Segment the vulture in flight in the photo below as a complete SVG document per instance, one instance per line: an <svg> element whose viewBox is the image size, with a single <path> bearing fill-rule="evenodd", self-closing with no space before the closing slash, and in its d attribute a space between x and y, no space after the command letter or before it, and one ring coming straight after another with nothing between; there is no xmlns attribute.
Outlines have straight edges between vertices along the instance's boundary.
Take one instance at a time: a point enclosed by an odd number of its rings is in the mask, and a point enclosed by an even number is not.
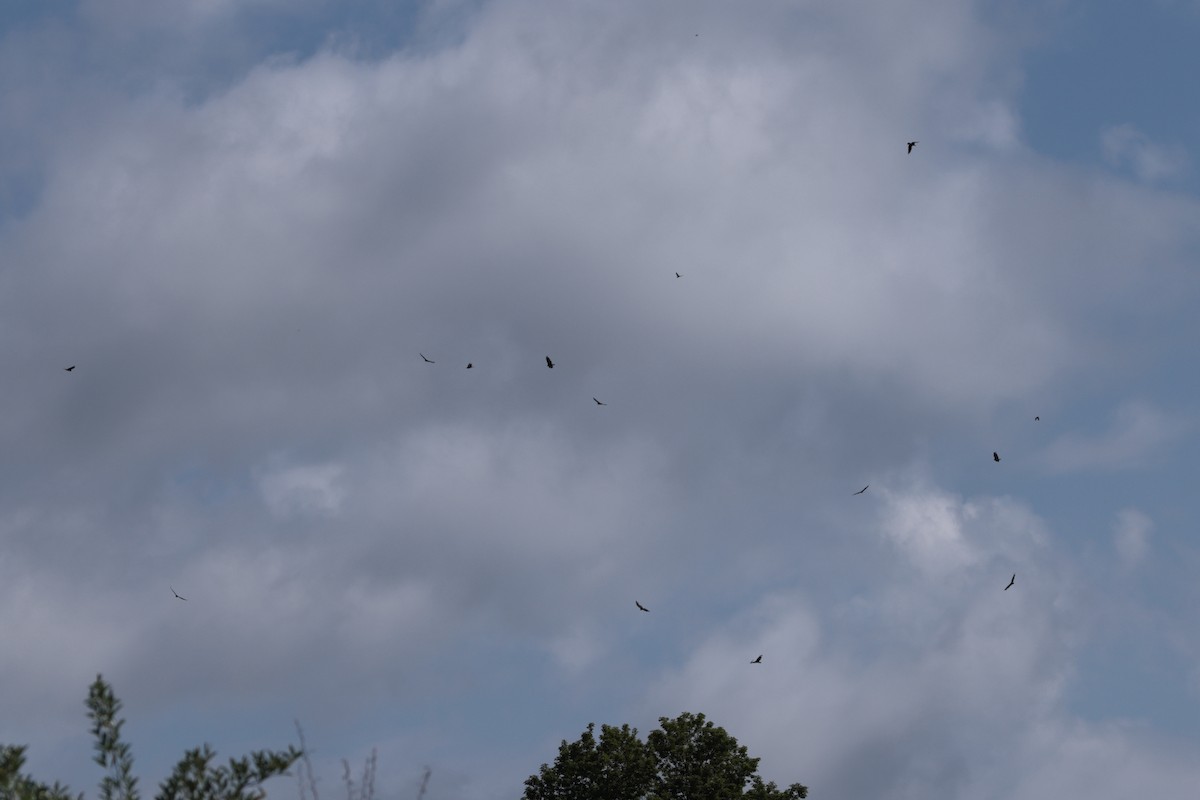
<svg viewBox="0 0 1200 800"><path fill-rule="evenodd" d="M869 487L869 483L868 485L863 487L863 489L852 494L856 495L859 495L865 493L865 492Z"/></svg>
<svg viewBox="0 0 1200 800"><path fill-rule="evenodd" d="M171 590L174 596L178 599L185 601L187 600L187 598L180 596L171 586Z"/></svg>
<svg viewBox="0 0 1200 800"><path fill-rule="evenodd" d="M677 272L675 272L675 277L677 278L681 278L681 274Z"/></svg>
<svg viewBox="0 0 1200 800"><path fill-rule="evenodd" d="M75 369L75 365L73 365L63 369L66 371L70 372L74 370Z"/></svg>
<svg viewBox="0 0 1200 800"><path fill-rule="evenodd" d="M419 354L423 360L427 363L435 363L435 362L429 359L422 354L420 352Z"/></svg>
<svg viewBox="0 0 1200 800"><path fill-rule="evenodd" d="M597 399L597 398L593 397L594 402L600 406L604 406L608 404L603 402L602 402Z"/></svg>
<svg viewBox="0 0 1200 800"><path fill-rule="evenodd" d="M548 355L545 359L548 368L553 369L554 365L554 364L550 357Z"/></svg>
<svg viewBox="0 0 1200 800"><path fill-rule="evenodd" d="M913 149L919 142L917 141L911 141L907 143L907 153L911 153Z"/></svg>
<svg viewBox="0 0 1200 800"><path fill-rule="evenodd" d="M1010 588L1015 584L1015 573L1014 573L1009 583L1005 588L1004 590L1006 591Z"/></svg>
<svg viewBox="0 0 1200 800"><path fill-rule="evenodd" d="M635 604L638 609L644 612L649 612L649 609L643 606L639 602L635 600Z"/></svg>
<svg viewBox="0 0 1200 800"><path fill-rule="evenodd" d="M997 452L993 452L993 458L995 462L999 462L1001 459Z"/></svg>
<svg viewBox="0 0 1200 800"><path fill-rule="evenodd" d="M467 366L466 365L466 369L472 369L473 367L473 363L469 362Z"/></svg>
<svg viewBox="0 0 1200 800"><path fill-rule="evenodd" d="M758 664L762 663L762 658L764 657L760 654L756 659L749 663L754 664Z"/></svg>
<svg viewBox="0 0 1200 800"><path fill-rule="evenodd" d="M1040 421L1040 416L1035 416L1035 421Z"/></svg>

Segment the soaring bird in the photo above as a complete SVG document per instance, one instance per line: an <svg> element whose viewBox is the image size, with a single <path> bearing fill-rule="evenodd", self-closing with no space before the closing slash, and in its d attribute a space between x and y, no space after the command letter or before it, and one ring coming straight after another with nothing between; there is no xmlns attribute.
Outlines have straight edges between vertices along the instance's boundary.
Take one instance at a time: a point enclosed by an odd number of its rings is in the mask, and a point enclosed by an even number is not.
<svg viewBox="0 0 1200 800"><path fill-rule="evenodd" d="M1004 590L1006 591L1010 588L1015 584L1015 573L1014 573L1010 582L1005 588Z"/></svg>
<svg viewBox="0 0 1200 800"><path fill-rule="evenodd" d="M74 370L75 368L75 364L71 366L63 369L66 371L70 372Z"/></svg>
<svg viewBox="0 0 1200 800"><path fill-rule="evenodd" d="M635 600L635 604L638 609L644 612L649 612L649 609L643 606L639 602Z"/></svg>
<svg viewBox="0 0 1200 800"><path fill-rule="evenodd" d="M913 149L918 143L918 141L911 141L907 143L907 153L911 153Z"/></svg>
<svg viewBox="0 0 1200 800"><path fill-rule="evenodd" d="M547 367L552 369L554 367L554 363L553 362L549 356L547 356L545 360L546 360Z"/></svg>
<svg viewBox="0 0 1200 800"><path fill-rule="evenodd" d="M758 664L762 663L762 658L764 657L760 654L756 659L749 663L754 664Z"/></svg>
<svg viewBox="0 0 1200 800"><path fill-rule="evenodd" d="M868 485L863 487L863 489L857 492L853 493L853 495L859 495L863 493L869 488L869 483Z"/></svg>
<svg viewBox="0 0 1200 800"><path fill-rule="evenodd" d="M420 352L419 354L423 360L427 363L435 363L435 362L429 359L422 354Z"/></svg>
<svg viewBox="0 0 1200 800"><path fill-rule="evenodd" d="M473 363L469 362L467 366L466 365L466 369L472 369L473 367Z"/></svg>
<svg viewBox="0 0 1200 800"><path fill-rule="evenodd" d="M1035 421L1040 421L1040 416L1035 416Z"/></svg>
<svg viewBox="0 0 1200 800"><path fill-rule="evenodd" d="M999 462L1001 459L997 452L993 452L993 458L995 462Z"/></svg>
<svg viewBox="0 0 1200 800"><path fill-rule="evenodd" d="M187 598L180 596L172 587L171 590L175 597L186 602Z"/></svg>
<svg viewBox="0 0 1200 800"><path fill-rule="evenodd" d="M594 402L600 406L604 406L608 404L603 402L602 402L597 399L597 398L593 397Z"/></svg>
<svg viewBox="0 0 1200 800"><path fill-rule="evenodd" d="M675 272L675 277L677 278L681 278L681 274L679 272Z"/></svg>

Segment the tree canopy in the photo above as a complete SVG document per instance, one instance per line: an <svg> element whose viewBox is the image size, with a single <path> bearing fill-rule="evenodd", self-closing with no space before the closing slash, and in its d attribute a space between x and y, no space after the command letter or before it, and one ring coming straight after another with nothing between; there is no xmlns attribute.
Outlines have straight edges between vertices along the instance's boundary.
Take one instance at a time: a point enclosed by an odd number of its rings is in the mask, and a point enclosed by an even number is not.
<svg viewBox="0 0 1200 800"><path fill-rule="evenodd" d="M257 751L244 758L230 759L227 766L212 767L216 753L206 744L187 752L161 786L155 800L261 800L266 794L260 785L269 778L283 773L304 754L290 745L286 751ZM104 800L140 800L130 747L119 736L125 720L117 718L122 705L111 688L99 675L91 686L86 703L97 753L94 759L106 772L100 783L100 797ZM39 782L22 773L25 747L0 745L0 800L77 800L67 787L56 782L52 786Z"/></svg>
<svg viewBox="0 0 1200 800"><path fill-rule="evenodd" d="M731 800L738 797L753 800L794 800L807 797L808 789L797 782L782 790L772 782L764 782L756 771L760 759L749 756L746 748L723 729L706 720L703 714L684 713L675 719L659 718L660 727L641 741L636 728L603 725L597 740L592 722L576 742L562 741L554 765L545 764L525 782L524 800Z"/></svg>

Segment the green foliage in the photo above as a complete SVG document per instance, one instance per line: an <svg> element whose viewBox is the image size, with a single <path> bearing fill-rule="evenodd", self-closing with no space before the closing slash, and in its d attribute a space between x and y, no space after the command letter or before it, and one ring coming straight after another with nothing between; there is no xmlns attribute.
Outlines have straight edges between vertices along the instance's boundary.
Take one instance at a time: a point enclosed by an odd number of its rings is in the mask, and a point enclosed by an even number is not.
<svg viewBox="0 0 1200 800"><path fill-rule="evenodd" d="M285 773L303 754L290 746L287 752L256 751L248 757L230 760L228 765L214 769L210 764L217 754L206 744L200 748L190 749L176 766L171 776L161 784L157 800L262 800L267 793L259 785L271 777Z"/></svg>
<svg viewBox="0 0 1200 800"><path fill-rule="evenodd" d="M120 740L120 731L125 721L116 719L122 704L116 697L111 687L98 675L89 690L89 696L86 702L89 717L93 722L92 732L97 753L94 760L110 773L101 778L100 793L102 800L140 800L136 787L138 779L132 775L133 762L129 744Z"/></svg>
<svg viewBox="0 0 1200 800"><path fill-rule="evenodd" d="M703 714L684 713L674 719L660 718L660 729L650 732L645 743L638 739L636 729L603 725L598 743L594 735L594 724L590 724L577 742L562 742L554 766L542 764L539 773L526 781L523 800L730 800L737 797L752 800L799 800L807 797L808 789L799 783L782 790L772 782L763 782L756 772L759 759L750 757L745 747L739 746L735 738L706 720Z"/></svg>
<svg viewBox="0 0 1200 800"><path fill-rule="evenodd" d="M260 785L271 777L283 774L304 754L290 745L287 751L258 751L239 759L230 759L228 765L215 768L210 764L217 754L206 744L199 748L187 751L168 779L161 784L155 800L261 800L267 795ZM124 720L116 718L122 706L109 685L98 675L91 687L86 701L97 753L94 759L107 773L100 782L101 800L140 800L137 788L138 779L132 774L133 761L129 745L119 737ZM37 782L21 773L26 747L0 745L0 800L82 800L83 793L73 797L66 787L56 783L52 786Z"/></svg>
<svg viewBox="0 0 1200 800"><path fill-rule="evenodd" d="M637 737L637 730L624 725L620 728L606 725L602 726L599 744L594 737L594 723L590 723L578 742L572 743L562 742L554 767L543 764L539 775L530 777L526 783L525 800L606 800L610 798L640 798L654 777L655 771L654 757Z"/></svg>
<svg viewBox="0 0 1200 800"><path fill-rule="evenodd" d="M16 746L0 745L0 800L82 800L82 793L76 798L71 795L68 788L57 783L52 786L40 783L21 773L24 762L25 746Z"/></svg>

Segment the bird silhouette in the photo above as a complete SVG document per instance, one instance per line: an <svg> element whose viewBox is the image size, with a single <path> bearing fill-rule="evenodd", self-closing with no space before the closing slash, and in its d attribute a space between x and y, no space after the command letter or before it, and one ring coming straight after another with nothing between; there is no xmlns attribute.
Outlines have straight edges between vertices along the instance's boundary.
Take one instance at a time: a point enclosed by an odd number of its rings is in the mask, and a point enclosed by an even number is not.
<svg viewBox="0 0 1200 800"><path fill-rule="evenodd" d="M187 598L180 596L171 586L171 590L175 597L186 602Z"/></svg>
<svg viewBox="0 0 1200 800"><path fill-rule="evenodd" d="M473 367L473 363L469 362L467 366L466 365L466 369L472 369Z"/></svg>
<svg viewBox="0 0 1200 800"><path fill-rule="evenodd" d="M602 402L597 399L597 398L593 397L593 399L597 405L602 406L604 406L608 404L603 402Z"/></svg>
<svg viewBox="0 0 1200 800"><path fill-rule="evenodd" d="M420 352L419 354L423 360L427 363L435 363L434 361L429 359L422 354Z"/></svg>
<svg viewBox="0 0 1200 800"><path fill-rule="evenodd" d="M859 495L863 493L869 488L869 484L866 486L861 490L857 492L853 493L853 495Z"/></svg>
<svg viewBox="0 0 1200 800"><path fill-rule="evenodd" d="M66 371L70 372L74 370L75 368L75 364L71 366L63 369Z"/></svg>
<svg viewBox="0 0 1200 800"><path fill-rule="evenodd" d="M681 276L681 274L677 272L675 272L675 276L676 278L680 278Z"/></svg>
<svg viewBox="0 0 1200 800"><path fill-rule="evenodd" d="M913 149L919 142L917 141L911 141L907 143L907 153L911 153Z"/></svg>
<svg viewBox="0 0 1200 800"><path fill-rule="evenodd" d="M639 602L635 600L635 604L638 609L644 612L649 612L649 609L643 606Z"/></svg>
<svg viewBox="0 0 1200 800"><path fill-rule="evenodd" d="M545 360L546 360L547 367L552 369L554 368L554 364L550 357L548 355Z"/></svg>
<svg viewBox="0 0 1200 800"><path fill-rule="evenodd" d="M1035 421L1040 421L1040 416L1035 416Z"/></svg>
<svg viewBox="0 0 1200 800"><path fill-rule="evenodd" d="M995 462L999 462L1001 459L997 452L993 452L993 458Z"/></svg>
<svg viewBox="0 0 1200 800"><path fill-rule="evenodd" d="M762 658L764 657L760 654L756 659L749 663L754 664L758 664L762 663Z"/></svg>
<svg viewBox="0 0 1200 800"><path fill-rule="evenodd" d="M1005 588L1004 590L1006 591L1010 588L1015 584L1015 573L1014 573L1009 583Z"/></svg>

